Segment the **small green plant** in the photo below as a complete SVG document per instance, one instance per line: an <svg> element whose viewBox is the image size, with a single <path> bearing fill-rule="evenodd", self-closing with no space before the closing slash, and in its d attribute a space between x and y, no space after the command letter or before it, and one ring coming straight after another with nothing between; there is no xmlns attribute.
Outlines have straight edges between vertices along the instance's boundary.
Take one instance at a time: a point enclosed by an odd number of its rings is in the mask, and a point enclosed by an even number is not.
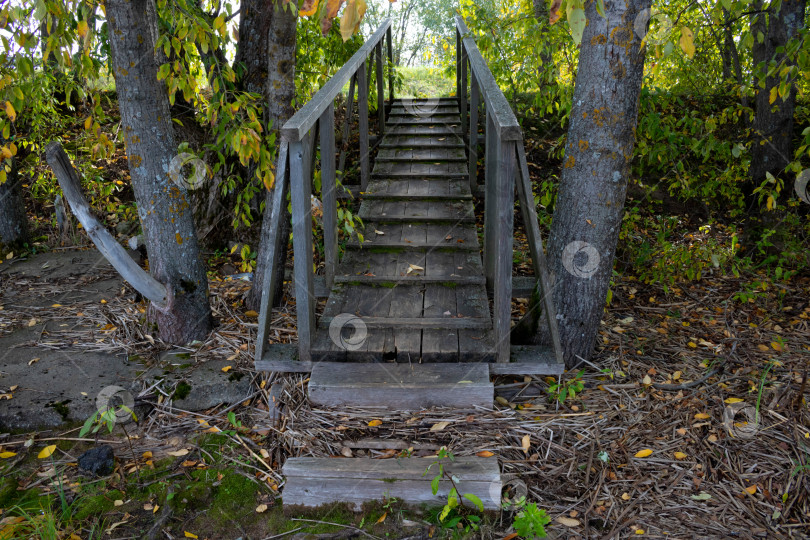
<svg viewBox="0 0 810 540"><path fill-rule="evenodd" d="M437 495L439 490L440 482L443 478L449 480L452 486L448 494L447 501L438 515L439 522L445 529L459 530L465 533L477 531L482 517L474 513L476 511L483 512L484 508L483 503L479 497L471 493L459 494L457 487L458 478L448 472L445 467L442 460L448 459L452 462L454 458L453 454L443 447L438 451L438 459L429 465L425 472L425 476L434 465L438 466L438 472L431 481L431 487L433 495ZM463 499L467 500L473 507L464 506Z"/></svg>
<svg viewBox="0 0 810 540"><path fill-rule="evenodd" d="M523 497L519 503L520 509L517 513L514 519L513 524L515 531L521 538L545 538L547 534L544 527L549 524L551 520L544 509L539 509L535 503L526 503Z"/></svg>
<svg viewBox="0 0 810 540"><path fill-rule="evenodd" d="M552 401L557 401L562 404L568 399L572 399L584 389L584 384L582 380L584 373L584 369L578 372L573 378L566 380L562 380L550 385L547 391Z"/></svg>

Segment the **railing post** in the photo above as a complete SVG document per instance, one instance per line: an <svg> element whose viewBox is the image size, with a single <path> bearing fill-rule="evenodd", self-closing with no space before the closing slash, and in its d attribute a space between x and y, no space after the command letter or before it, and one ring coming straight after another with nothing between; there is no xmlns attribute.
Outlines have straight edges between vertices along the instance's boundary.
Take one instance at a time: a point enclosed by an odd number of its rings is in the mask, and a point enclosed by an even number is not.
<svg viewBox="0 0 810 540"><path fill-rule="evenodd" d="M357 72L358 87L358 100L360 156L361 190L365 191L368 186L370 165L369 162L369 142L368 119L368 81L366 77L367 60L360 65Z"/></svg>
<svg viewBox="0 0 810 540"><path fill-rule="evenodd" d="M355 83L357 77L353 75L350 79L349 91L342 133L342 141L338 169L341 174L341 180L345 180L345 170L346 154L348 149L349 143L350 122L354 107Z"/></svg>
<svg viewBox="0 0 810 540"><path fill-rule="evenodd" d="M496 251L498 243L497 236L497 226L495 222L496 214L496 171L497 161L496 144L497 136L495 130L494 119L487 109L485 128L485 193L484 200L485 204L484 221L484 270L488 288L493 288L495 280L495 267Z"/></svg>
<svg viewBox="0 0 810 540"><path fill-rule="evenodd" d="M392 30L389 25L386 35L387 50L389 67L388 81L389 89L389 107L393 107L394 93L394 68L393 49Z"/></svg>
<svg viewBox="0 0 810 540"><path fill-rule="evenodd" d="M467 54L462 41L461 54L460 90L459 99L461 118L461 123L462 135L466 136L468 116L467 118Z"/></svg>
<svg viewBox="0 0 810 540"><path fill-rule="evenodd" d="M336 188L335 153L334 106L329 106L319 120L320 128L321 184L323 211L324 248L325 258L325 279L327 288L331 288L334 279L336 266L338 261L337 248L337 199Z"/></svg>
<svg viewBox="0 0 810 540"><path fill-rule="evenodd" d="M384 134L385 128L385 119L384 96L383 79L384 79L382 58L383 46L381 40L375 48L377 97L378 119L378 134L381 139Z"/></svg>
<svg viewBox="0 0 810 540"><path fill-rule="evenodd" d="M477 190L477 171L478 149L478 119L480 96L477 77L472 71L470 74L471 84L470 118L469 127L470 132L469 141L469 179L471 192L474 194Z"/></svg>
<svg viewBox="0 0 810 540"><path fill-rule="evenodd" d="M456 31L456 96L459 97L461 92L460 87L460 72L461 56L462 40L461 35L458 29Z"/></svg>
<svg viewBox="0 0 810 540"><path fill-rule="evenodd" d="M493 322L496 333L497 343L496 347L497 361L502 363L509 362L510 352L511 310L513 253L514 234L513 229L515 189L515 141L502 141L498 132L493 138L497 141L497 160L495 174L495 203L493 207L496 212L495 221L497 233L497 253L495 259L495 275L500 277L494 283L493 307L494 313Z"/></svg>
<svg viewBox="0 0 810 540"><path fill-rule="evenodd" d="M294 253L294 280L295 288L300 361L311 361L311 349L315 326L315 309L312 240L311 191L310 148L312 143L311 130L302 140L290 142L290 181Z"/></svg>

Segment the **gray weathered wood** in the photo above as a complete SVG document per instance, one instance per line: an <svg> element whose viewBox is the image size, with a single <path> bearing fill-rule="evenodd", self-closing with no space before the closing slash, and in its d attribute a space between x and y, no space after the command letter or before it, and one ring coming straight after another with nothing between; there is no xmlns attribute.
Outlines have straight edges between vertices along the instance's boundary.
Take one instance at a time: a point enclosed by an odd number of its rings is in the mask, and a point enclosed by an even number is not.
<svg viewBox="0 0 810 540"><path fill-rule="evenodd" d="M499 240L494 272L498 278L494 285L493 312L494 314L493 323L497 342L498 362L508 362L510 355L511 307L511 280L513 261L513 228L515 180L515 141L498 141L496 200L495 206L497 210L496 233Z"/></svg>
<svg viewBox="0 0 810 540"><path fill-rule="evenodd" d="M94 215L89 204L82 193L80 181L67 155L58 142L53 142L46 148L46 158L54 173L73 212L99 251L112 265L120 275L140 293L160 308L165 308L171 300L167 288L139 266Z"/></svg>
<svg viewBox="0 0 810 540"><path fill-rule="evenodd" d="M544 346L524 346L512 345L511 350L511 360L507 363L494 363L488 365L491 375L559 375L565 371L565 364L557 360L554 350Z"/></svg>
<svg viewBox="0 0 810 540"><path fill-rule="evenodd" d="M479 51L477 45L472 37L462 38L463 48L467 55L471 68L478 80L483 99L487 103L488 109L495 119L495 124L500 139L504 141L522 141L522 132L519 124L509 104ZM456 25L459 32L463 37L471 35L461 16L456 16Z"/></svg>
<svg viewBox="0 0 810 540"><path fill-rule="evenodd" d="M327 286L331 287L335 275L335 271L338 261L337 198L336 193L335 148L334 107L328 107L323 114L319 123L320 131L321 179L323 214L324 251L325 281Z"/></svg>
<svg viewBox="0 0 810 540"><path fill-rule="evenodd" d="M317 92L315 96L296 112L296 114L285 123L281 130L282 137L290 142L299 141L312 129L327 107L332 106L336 97L342 90L351 77L360 70L377 44L382 40L391 23L391 19L386 19L374 33L340 70ZM359 81L366 81L364 70Z"/></svg>
<svg viewBox="0 0 810 540"><path fill-rule="evenodd" d="M474 192L477 188L477 173L478 151L478 119L480 96L477 79L474 73L470 73L471 82L470 127L469 146L468 150L469 156L468 168L470 189Z"/></svg>
<svg viewBox="0 0 810 540"><path fill-rule="evenodd" d="M358 318L369 328L384 328L389 327L414 330L419 330L427 328L472 329L488 329L492 327L492 323L489 318L481 318L413 317L368 317L362 316ZM320 318L319 325L323 328L328 328L334 318L325 316Z"/></svg>
<svg viewBox="0 0 810 540"><path fill-rule="evenodd" d="M346 160L349 144L349 138L351 118L353 113L354 104L355 86L356 76L352 76L350 83L342 134L342 139L341 150L339 160L338 169L341 173L341 179L345 181L346 173L345 168Z"/></svg>
<svg viewBox="0 0 810 540"><path fill-rule="evenodd" d="M459 104L461 119L461 126L462 132L466 136L468 116L467 99L468 58L466 50L462 46L461 55L460 86L461 91L458 95L459 99Z"/></svg>
<svg viewBox="0 0 810 540"><path fill-rule="evenodd" d="M393 107L394 97L394 69L393 48L392 29L390 25L386 33L387 55L389 72L388 77L388 83L389 105Z"/></svg>
<svg viewBox="0 0 810 540"><path fill-rule="evenodd" d="M377 102L378 124L378 133L380 137L384 137L386 120L385 116L384 95L383 81L384 83L383 63L382 59L383 55L383 44L381 40L375 49L376 84L377 88Z"/></svg>
<svg viewBox="0 0 810 540"><path fill-rule="evenodd" d="M270 228L267 261L275 261L278 255L276 252L279 238L283 229L281 219L285 214L286 198L288 187L288 165L289 145L288 141L282 141L279 149L278 162L276 170L276 183L273 190L266 193L265 219L268 219ZM271 320L275 289L273 285L281 277L276 275L278 265L270 264L265 267L264 276L255 276L254 279L263 279L261 300L255 351L255 360L261 360L264 354Z"/></svg>
<svg viewBox="0 0 810 540"><path fill-rule="evenodd" d="M368 63L364 62L359 67L357 72L358 88L359 137L360 147L359 152L361 179L361 188L364 192L368 184L370 173L369 136L368 117L369 113L368 102L368 83L365 75Z"/></svg>
<svg viewBox="0 0 810 540"><path fill-rule="evenodd" d="M303 140L290 143L290 177L294 250L295 254L294 275L300 360L309 361L315 325L315 313L314 278L312 264L312 256L311 175L308 157L312 142L310 136L306 136Z"/></svg>
<svg viewBox="0 0 810 540"><path fill-rule="evenodd" d="M436 458L406 458L381 460L370 458L289 458L281 471L286 478L284 490L284 505L315 507L332 503L346 503L358 511L365 502L379 502L385 498L397 500L408 505L419 506L441 506L446 503L449 491L454 485L446 478L439 482L438 494L433 495L430 482L438 472L437 465L431 465ZM456 487L460 493L472 493L480 499L487 510L500 510L502 484L497 458L459 457L442 464L455 479ZM465 500L462 504L472 507L472 503Z"/></svg>
<svg viewBox="0 0 810 540"><path fill-rule="evenodd" d="M309 383L309 397L312 402L322 406L333 407L355 406L359 407L378 406L394 407L399 410L416 410L433 407L481 407L491 409L494 396L494 388L489 379L489 373L487 364L472 363L416 364L394 363L359 363L355 364L319 363L314 366Z"/></svg>

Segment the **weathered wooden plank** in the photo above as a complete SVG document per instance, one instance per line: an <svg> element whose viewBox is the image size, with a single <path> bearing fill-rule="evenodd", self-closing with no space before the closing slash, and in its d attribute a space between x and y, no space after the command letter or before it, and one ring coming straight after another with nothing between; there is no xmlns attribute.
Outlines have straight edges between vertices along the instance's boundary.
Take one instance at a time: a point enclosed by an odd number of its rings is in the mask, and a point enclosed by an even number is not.
<svg viewBox="0 0 810 540"><path fill-rule="evenodd" d="M497 183L495 192L497 213L497 236L500 240L497 250L495 265L495 275L499 277L494 284L493 307L493 323L498 353L498 362L508 362L510 357L509 336L511 329L511 279L513 263L513 229L515 178L515 142L499 140L497 163Z"/></svg>
<svg viewBox="0 0 810 540"><path fill-rule="evenodd" d="M463 364L453 363L431 364L379 363L336 364L332 363L319 363L314 365L309 384L309 400L319 405L331 407L355 406L359 407L374 406L390 407L399 410L416 410L432 407L492 407L494 388L489 379L488 367L484 364Z"/></svg>
<svg viewBox="0 0 810 540"><path fill-rule="evenodd" d="M374 275L358 275L336 276L335 283L340 284L375 284L381 286L399 286L437 284L452 286L475 285L485 286L485 278L479 275L463 276L449 276L445 275L429 276L406 274L403 272L399 273Z"/></svg>
<svg viewBox="0 0 810 540"><path fill-rule="evenodd" d="M269 229L267 245L269 250L266 261L275 261L277 256L277 249L282 228L281 218L285 215L284 208L289 185L288 168L289 143L283 140L279 148L278 163L276 171L276 182L273 190L266 193L265 219L269 220L267 225ZM274 301L275 283L283 276L276 276L276 264L267 264L263 276L256 276L255 279L263 279L255 354L255 360L262 360L267 342Z"/></svg>
<svg viewBox="0 0 810 540"><path fill-rule="evenodd" d="M290 143L290 177L293 237L295 257L294 266L299 348L299 358L303 361L309 361L315 323L314 275L311 262L313 254L312 249L311 189L310 150L312 142L311 133L300 141Z"/></svg>
<svg viewBox="0 0 810 540"><path fill-rule="evenodd" d="M522 141L522 133L520 126L509 104L480 53L474 39L466 36L471 36L461 16L456 16L456 26L459 32L463 36L462 43L470 64L471 68L478 80L481 93L490 113L494 116L499 138L504 141Z"/></svg>
<svg viewBox="0 0 810 540"><path fill-rule="evenodd" d="M407 317L398 316L394 317L358 317L367 327L388 328L388 327L418 330L429 328L472 329L488 329L492 328L492 323L489 318L451 318L439 317L435 318L423 317ZM334 319L330 317L323 316L318 324L323 328L328 328ZM401 287L397 287L392 290L395 292Z"/></svg>
<svg viewBox="0 0 810 540"><path fill-rule="evenodd" d="M380 137L384 137L386 120L385 116L384 95L383 84L384 86L383 61L383 44L382 39L377 45L375 49L375 56L376 78L377 92L378 132Z"/></svg>
<svg viewBox="0 0 810 540"><path fill-rule="evenodd" d="M471 89L470 122L470 129L468 153L469 154L468 169L470 190L474 191L477 187L477 173L478 151L478 118L480 99L480 94L477 79L474 73L471 73Z"/></svg>
<svg viewBox="0 0 810 540"><path fill-rule="evenodd" d="M459 360L459 350L458 331L454 329L443 328L441 329L427 329L423 331L422 346L422 362L442 362ZM451 288L443 285L427 285L425 289L423 313L425 317L451 318L457 316L456 301L456 287Z"/></svg>
<svg viewBox="0 0 810 540"><path fill-rule="evenodd" d="M341 92L347 82L365 63L373 49L381 40L391 24L391 19L386 19L361 47L316 94L313 98L297 111L284 125L281 129L282 138L291 142L299 141L310 131L328 106L332 106L337 94ZM365 80L365 72L363 74L362 80Z"/></svg>
<svg viewBox="0 0 810 540"><path fill-rule="evenodd" d="M563 373L565 369L565 363L556 361L556 354L552 348L544 346L516 345L511 347L511 361L507 363L494 363L490 365L490 373L500 375L505 374L522 375L558 375Z"/></svg>
<svg viewBox="0 0 810 540"><path fill-rule="evenodd" d="M389 105L392 105L394 100L394 78L395 78L393 57L394 57L392 33L392 29L390 25L386 32L387 55L389 70L388 85L389 101Z"/></svg>
<svg viewBox="0 0 810 540"><path fill-rule="evenodd" d="M366 78L366 62L364 61L358 68L357 72L358 88L359 139L360 148L359 152L361 179L361 188L364 192L368 184L370 168L369 143L369 135L368 116L369 112L368 103L368 82Z"/></svg>
<svg viewBox="0 0 810 540"><path fill-rule="evenodd" d="M321 116L320 124L321 187L322 191L324 248L325 278L327 286L331 287L338 261L337 198L335 151L335 132L334 107L328 107Z"/></svg>
<svg viewBox="0 0 810 540"><path fill-rule="evenodd" d="M471 202L439 201L389 201L373 200L364 201L357 215L363 220L371 222L397 222L401 221L422 222L475 222L475 217Z"/></svg>
<svg viewBox="0 0 810 540"><path fill-rule="evenodd" d="M349 140L350 122L353 114L354 104L355 87L356 75L351 77L349 91L346 104L346 108L342 134L342 141L341 150L339 158L338 170L341 172L342 178L345 178L345 169L346 157L349 146Z"/></svg>
<svg viewBox="0 0 810 540"><path fill-rule="evenodd" d="M424 290L417 287L395 287L392 292L392 301L389 316L394 317L418 317L422 316ZM421 329L410 329L401 327L394 327L394 348L396 352L396 361L401 362L417 362L421 355Z"/></svg>
<svg viewBox="0 0 810 540"><path fill-rule="evenodd" d="M333 503L345 503L360 511L365 502L377 502L385 498L394 499L413 506L441 506L446 503L449 492L454 486L449 480L440 480L437 494L433 495L430 482L435 474L426 473L430 467L433 472L435 458L415 458L378 460L371 458L334 459L330 458L289 458L285 464L282 471L286 478L283 494L285 505L296 505L312 507ZM480 499L487 510L499 511L502 485L497 462L495 458L458 457L451 462L443 463L449 474L458 479L455 487L462 493L472 493Z"/></svg>

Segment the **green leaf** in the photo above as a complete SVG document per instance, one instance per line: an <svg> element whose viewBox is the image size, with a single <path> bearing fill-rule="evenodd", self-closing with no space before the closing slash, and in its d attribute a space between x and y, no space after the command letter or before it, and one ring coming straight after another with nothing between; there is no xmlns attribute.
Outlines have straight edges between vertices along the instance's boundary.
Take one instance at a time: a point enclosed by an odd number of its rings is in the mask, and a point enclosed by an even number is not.
<svg viewBox="0 0 810 540"><path fill-rule="evenodd" d="M581 43L584 30L587 23L587 19L585 15L584 9L578 8L574 8L569 11L568 16L569 27L570 27L573 39L576 45L580 45Z"/></svg>
<svg viewBox="0 0 810 540"><path fill-rule="evenodd" d="M604 0L597 0L596 8L597 12L600 16L604 18L605 16L605 11Z"/></svg>
<svg viewBox="0 0 810 540"><path fill-rule="evenodd" d="M472 502L479 510L483 512L484 508L483 503L480 498L475 495L471 493L467 493L463 495L464 498Z"/></svg>
<svg viewBox="0 0 810 540"><path fill-rule="evenodd" d="M440 480L440 476L437 475L437 476L432 479L431 483L431 487L433 495L435 495L438 493Z"/></svg>

